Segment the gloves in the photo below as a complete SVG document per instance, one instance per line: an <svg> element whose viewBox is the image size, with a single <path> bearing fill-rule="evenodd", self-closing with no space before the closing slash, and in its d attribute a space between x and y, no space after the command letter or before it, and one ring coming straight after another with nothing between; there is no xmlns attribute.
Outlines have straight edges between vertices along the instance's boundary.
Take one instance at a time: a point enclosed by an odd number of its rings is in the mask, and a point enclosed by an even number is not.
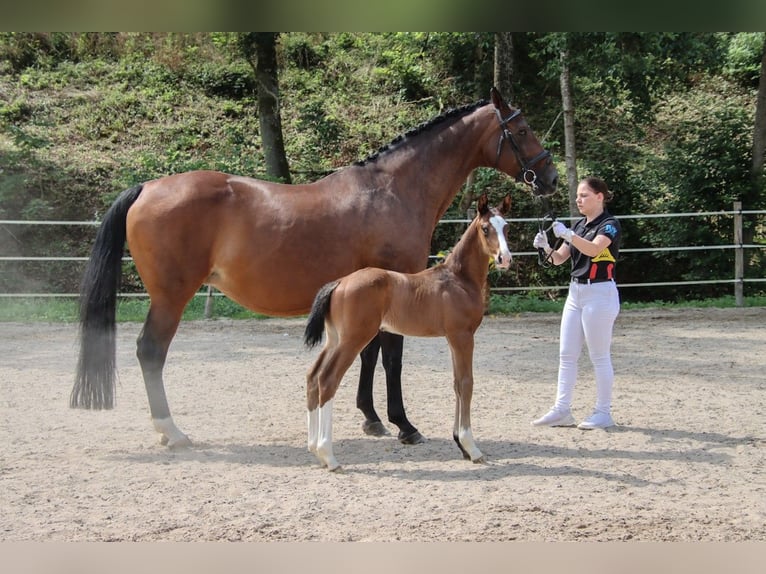
<svg viewBox="0 0 766 574"><path fill-rule="evenodd" d="M570 244L574 233L574 232L559 221L555 221L552 225L552 229L555 236L559 238L562 238Z"/></svg>
<svg viewBox="0 0 766 574"><path fill-rule="evenodd" d="M535 237L533 241L533 246L538 249L544 249L550 247L548 241L547 235L543 232L538 232Z"/></svg>

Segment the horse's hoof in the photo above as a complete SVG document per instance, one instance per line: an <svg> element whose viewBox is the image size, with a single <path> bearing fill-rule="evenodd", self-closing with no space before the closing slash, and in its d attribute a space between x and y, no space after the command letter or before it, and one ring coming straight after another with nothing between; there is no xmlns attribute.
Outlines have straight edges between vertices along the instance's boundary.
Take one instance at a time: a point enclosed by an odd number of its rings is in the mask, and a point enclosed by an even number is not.
<svg viewBox="0 0 766 574"><path fill-rule="evenodd" d="M381 437L390 435L390 433L381 421L371 421L365 420L362 426L364 433L368 435L373 436Z"/></svg>
<svg viewBox="0 0 766 574"><path fill-rule="evenodd" d="M188 437L184 435L184 436L176 438L176 439L167 443L167 447L171 449L180 449L187 448L192 446L192 442Z"/></svg>
<svg viewBox="0 0 766 574"><path fill-rule="evenodd" d="M484 455L482 455L471 461L475 464L481 464L486 463L486 459Z"/></svg>
<svg viewBox="0 0 766 574"><path fill-rule="evenodd" d="M404 434L401 430L398 436L398 440L403 444L415 445L425 443L426 441L425 437L421 433L415 429L414 431L409 434Z"/></svg>

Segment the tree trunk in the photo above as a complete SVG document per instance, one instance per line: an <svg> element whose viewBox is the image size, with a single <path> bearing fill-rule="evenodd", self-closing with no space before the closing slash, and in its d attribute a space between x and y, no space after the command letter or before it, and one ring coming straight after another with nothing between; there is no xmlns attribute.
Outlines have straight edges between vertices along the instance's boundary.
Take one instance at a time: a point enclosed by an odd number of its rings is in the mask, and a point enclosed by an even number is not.
<svg viewBox="0 0 766 574"><path fill-rule="evenodd" d="M756 184L763 176L763 170L766 153L766 39L762 51L762 57L759 84L756 105L754 124L751 173Z"/></svg>
<svg viewBox="0 0 766 574"><path fill-rule="evenodd" d="M759 197L764 186L764 163L766 159L766 37L762 49L762 56L754 122L751 173L752 197ZM755 231L754 226L746 226L743 230L743 242L748 245L754 241ZM750 254L746 254L745 265L749 265ZM753 207L745 205L745 209Z"/></svg>
<svg viewBox="0 0 766 574"><path fill-rule="evenodd" d="M560 81L564 122L566 172L568 189L570 215L575 217L578 213L575 200L577 191L578 181L576 159L574 117L574 105L572 95L571 81L569 65L569 53L565 47L560 53L560 60L561 66Z"/></svg>
<svg viewBox="0 0 766 574"><path fill-rule="evenodd" d="M281 123L278 76L278 68L276 54L276 44L278 33L255 33L251 32L242 34L241 43L244 54L253 68L256 77L259 114L259 122L262 143L266 164L266 170L269 177L286 183L291 183L291 177L285 151Z"/></svg>
<svg viewBox="0 0 766 574"><path fill-rule="evenodd" d="M503 96L507 103L515 103L513 87L514 65L514 52L512 36L512 32L496 32L494 35L495 39L494 58L494 84Z"/></svg>

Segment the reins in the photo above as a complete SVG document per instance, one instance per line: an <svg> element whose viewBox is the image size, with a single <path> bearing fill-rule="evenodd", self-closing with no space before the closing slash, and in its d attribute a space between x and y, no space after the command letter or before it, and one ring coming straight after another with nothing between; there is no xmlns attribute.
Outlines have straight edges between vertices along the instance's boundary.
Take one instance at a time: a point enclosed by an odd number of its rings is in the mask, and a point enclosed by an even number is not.
<svg viewBox="0 0 766 574"><path fill-rule="evenodd" d="M548 198L542 198L543 208L545 212L542 216L538 218L538 231L545 234L552 228L553 224L556 220L556 216L553 210L549 208L549 203ZM544 268L549 268L553 263L552 261L553 253L560 247L563 240L559 238L549 254L545 254L544 248L538 248L538 264Z"/></svg>

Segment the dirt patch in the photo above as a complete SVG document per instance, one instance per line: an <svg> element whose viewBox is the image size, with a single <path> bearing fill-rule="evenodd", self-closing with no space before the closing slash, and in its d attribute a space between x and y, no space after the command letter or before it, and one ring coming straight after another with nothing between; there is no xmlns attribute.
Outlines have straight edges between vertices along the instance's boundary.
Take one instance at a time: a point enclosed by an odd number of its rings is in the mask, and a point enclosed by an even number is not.
<svg viewBox="0 0 766 574"><path fill-rule="evenodd" d="M766 517L766 308L623 311L617 320L613 350L616 379L613 414L618 426L607 431L534 428L528 423L552 405L557 364L558 313L486 318L476 337L473 433L489 463L476 465L463 460L451 438L454 409L449 352L444 339L405 339L404 395L409 418L428 439L425 444L404 447L393 437L371 438L361 432L362 415L354 408L358 360L342 383L335 403L335 452L344 470L333 474L319 467L306 448L305 373L318 351L302 347L302 319L184 322L172 345L166 371L166 387L176 423L195 443L193 448L172 452L157 443L135 354L139 324L118 326L119 383L115 410L92 412L67 408L76 360L76 325L0 324L1 451L0 468L0 538L7 541L195 540L326 541L684 540L721 541L764 540ZM578 419L589 415L595 396L592 373L584 353L573 411ZM376 377L376 406L385 413L385 386L381 367Z"/></svg>

